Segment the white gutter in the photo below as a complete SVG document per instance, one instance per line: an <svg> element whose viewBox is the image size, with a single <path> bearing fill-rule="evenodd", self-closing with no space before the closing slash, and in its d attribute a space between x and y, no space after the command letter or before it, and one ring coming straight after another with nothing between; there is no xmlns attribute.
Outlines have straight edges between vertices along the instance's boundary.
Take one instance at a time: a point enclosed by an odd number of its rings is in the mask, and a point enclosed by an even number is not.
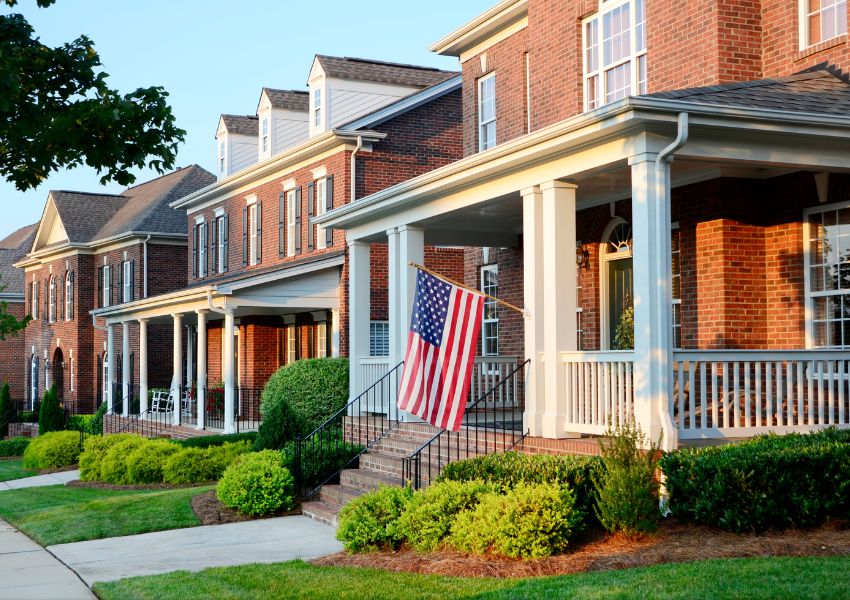
<svg viewBox="0 0 850 600"><path fill-rule="evenodd" d="M146 238L143 243L143 297L146 298L148 297L148 243L151 238L150 233Z"/></svg>
<svg viewBox="0 0 850 600"><path fill-rule="evenodd" d="M351 203L354 203L356 199L356 157L364 145L362 143L363 141L362 136L357 136L357 145L351 155L350 197Z"/></svg>

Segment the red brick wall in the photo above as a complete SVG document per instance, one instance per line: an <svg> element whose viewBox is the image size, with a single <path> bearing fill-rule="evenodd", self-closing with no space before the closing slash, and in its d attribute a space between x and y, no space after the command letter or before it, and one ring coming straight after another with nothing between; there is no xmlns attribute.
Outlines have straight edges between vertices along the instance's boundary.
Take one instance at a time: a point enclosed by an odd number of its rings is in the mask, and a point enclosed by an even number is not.
<svg viewBox="0 0 850 600"><path fill-rule="evenodd" d="M12 399L16 401L20 401L26 399L26 390L28 369L27 358L30 352L25 352L25 333L21 332L0 341L0 385L8 382ZM7 307L8 313L18 319L23 318L26 313L25 304L20 302L8 302Z"/></svg>

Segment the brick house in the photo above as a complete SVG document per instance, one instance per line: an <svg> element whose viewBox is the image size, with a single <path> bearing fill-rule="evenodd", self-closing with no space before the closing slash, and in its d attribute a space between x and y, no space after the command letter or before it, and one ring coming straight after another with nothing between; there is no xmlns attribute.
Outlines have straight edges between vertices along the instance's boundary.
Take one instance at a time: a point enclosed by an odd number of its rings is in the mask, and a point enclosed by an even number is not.
<svg viewBox="0 0 850 600"><path fill-rule="evenodd" d="M174 210L188 215L187 286L179 291L93 311L110 328L135 322L167 327L173 331L171 397L181 396L182 410L166 410L175 424L232 431L257 420L260 389L279 367L303 358L357 355L360 359L350 374L357 388L388 368L388 254L395 251L395 244L375 244L361 281L371 281L372 308L365 329L354 338L348 336L349 255L343 231L316 226L313 219L331 210L357 202L359 198L451 163L462 157L462 107L460 74L430 68L360 59L317 55L311 66L307 91L262 88L255 115L221 115L216 133L217 181L171 203ZM421 258L428 264L462 278L463 249L428 246ZM148 382L142 383L140 412L145 413ZM150 352L142 345L131 349L145 355ZM402 231L394 234L404 239L409 233Z"/></svg>
<svg viewBox="0 0 850 600"><path fill-rule="evenodd" d="M214 176L198 166L190 166L125 190L119 194L94 194L82 192L50 191L41 219L30 237L27 248L14 264L21 274L21 284L26 300L26 312L33 318L24 331L21 348L14 358L20 372L26 374L26 399L31 403L55 383L61 399L72 412L91 413L103 402L119 403L108 384L111 372L125 373L131 381L138 382L141 370L140 357L130 349L129 341L139 339L139 326L131 323L117 331L93 320L89 312L98 307L114 306L183 288L186 283L186 215L170 209L169 202L214 182ZM167 372L171 357L170 330L152 327L148 335L149 345L157 350L152 355L152 373Z"/></svg>
<svg viewBox="0 0 850 600"><path fill-rule="evenodd" d="M529 360L524 425L526 446L553 447L548 441L603 433L610 418L632 413L653 440L662 435L667 449L697 441L746 437L764 431L798 431L850 423L850 68L847 1L505 0L433 45L432 51L460 59L463 83L463 159L360 199L316 218L318 225L346 231L351 275L367 271L369 245L386 242L393 227L409 232L389 261L390 272L411 272L390 282L390 362L400 361L413 297L406 284L413 271L406 262L423 254L424 243L464 243L466 282L525 309L524 316L492 303L482 326L481 353ZM368 286L350 279L350 330L352 339L369 325ZM634 334L630 344L617 331Z"/></svg>
<svg viewBox="0 0 850 600"><path fill-rule="evenodd" d="M19 229L0 241L0 302L5 302L8 313L20 320L27 314L25 296L24 273L12 265L28 253L38 224L33 224ZM12 399L18 406L22 405L25 398L29 369L23 360L25 343L23 332L0 341L0 385L8 382Z"/></svg>

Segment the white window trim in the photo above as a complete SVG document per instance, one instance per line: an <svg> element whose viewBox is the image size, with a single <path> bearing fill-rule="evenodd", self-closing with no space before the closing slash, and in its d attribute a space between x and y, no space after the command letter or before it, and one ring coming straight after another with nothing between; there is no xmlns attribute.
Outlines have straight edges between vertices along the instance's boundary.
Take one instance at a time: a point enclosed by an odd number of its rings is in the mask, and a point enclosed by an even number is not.
<svg viewBox="0 0 850 600"><path fill-rule="evenodd" d="M70 316L72 308L73 285L71 279L72 271L67 271L65 275L64 290L64 320L68 321L72 320Z"/></svg>
<svg viewBox="0 0 850 600"><path fill-rule="evenodd" d="M600 0L599 11L581 21L581 37L583 105L585 111L594 110L608 104L606 100L607 86L605 80L605 73L624 64L631 62L631 90L629 95L640 95L639 84L639 58L647 55L648 42L641 51L636 52L636 13L634 6L630 6L630 53L628 57L608 65L604 65L603 45L604 39L603 16L625 4L632 4L637 0ZM597 29L598 33L597 48L597 70L588 73L586 41L587 24L592 21L598 21ZM588 93L588 80L594 76L598 76L598 103L596 107L591 108ZM644 0L644 24L648 22L646 13L647 4ZM646 24L644 30L646 36Z"/></svg>
<svg viewBox="0 0 850 600"><path fill-rule="evenodd" d="M249 263L252 267L257 264L257 206L255 202L249 206L248 222L249 236Z"/></svg>
<svg viewBox="0 0 850 600"><path fill-rule="evenodd" d="M314 200L315 204L314 211L314 215L317 217L324 215L326 211L327 189L327 181L324 177L315 181L315 196ZM326 249L326 244L325 227L318 225L316 227L316 249Z"/></svg>
<svg viewBox="0 0 850 600"><path fill-rule="evenodd" d="M225 230L225 218L222 210L222 214L216 216L216 225L217 237L216 235L217 246L216 250L217 254L217 272L220 274L225 272L224 268L225 260L225 246L224 242Z"/></svg>
<svg viewBox="0 0 850 600"><path fill-rule="evenodd" d="M219 146L219 173L223 175L226 171L226 142L222 141Z"/></svg>
<svg viewBox="0 0 850 600"><path fill-rule="evenodd" d="M478 124L478 130L479 152L487 150L496 146L497 142L496 125L497 120L496 107L496 96L495 81L494 80L493 100L493 114L492 119L483 120L481 106L481 91L484 84L491 80L495 79L496 73L493 71L481 77L477 81L477 102ZM484 146L482 132L490 123L494 124L494 134L489 146L485 148Z"/></svg>
<svg viewBox="0 0 850 600"><path fill-rule="evenodd" d="M38 320L38 309L39 303L38 292L39 284L37 280L33 279L31 283L30 306L30 315L33 320Z"/></svg>
<svg viewBox="0 0 850 600"><path fill-rule="evenodd" d="M49 280L48 290L48 322L53 324L56 320L56 316L57 308L56 304L57 298L57 282L55 276L51 276Z"/></svg>
<svg viewBox="0 0 850 600"><path fill-rule="evenodd" d="M286 197L287 233L287 256L295 256L295 245L296 219L295 202L296 190L292 189L286 192Z"/></svg>
<svg viewBox="0 0 850 600"><path fill-rule="evenodd" d="M286 364L291 364L295 362L297 357L296 346L296 325L288 325L286 328Z"/></svg>
<svg viewBox="0 0 850 600"><path fill-rule="evenodd" d="M324 105L324 101L322 87L320 86L314 89L311 98L311 121L313 129L320 129L323 125L324 113L323 109Z"/></svg>
<svg viewBox="0 0 850 600"><path fill-rule="evenodd" d="M261 151L263 155L269 154L270 142L270 125L268 116L261 118Z"/></svg>
<svg viewBox="0 0 850 600"><path fill-rule="evenodd" d="M104 265L102 272L103 276L102 299L102 303L103 307L111 306L111 295L112 297L111 282L112 276L111 269L111 265Z"/></svg>
<svg viewBox="0 0 850 600"><path fill-rule="evenodd" d="M317 322L316 333L316 344L315 353L317 358L323 358L327 357L327 321L323 321L318 323Z"/></svg>
<svg viewBox="0 0 850 600"><path fill-rule="evenodd" d="M848 34L847 30L840 32L835 36L814 42L809 39L809 19L810 13L808 9L808 0L798 0L798 10L799 50L804 51L811 47L840 38ZM814 11L815 12L822 12L822 10Z"/></svg>
<svg viewBox="0 0 850 600"><path fill-rule="evenodd" d="M481 344L481 355L490 357L495 356L499 356L499 325L498 306L496 306L496 318L487 318L484 310L482 311ZM485 273L491 273L495 275L496 279L496 291L498 294L498 279L499 275L498 264L490 264L481 267L480 276L480 288L482 292L495 296L497 295L485 289L484 280ZM486 324L496 324L496 354L488 354L486 350L487 345L486 328ZM496 302L485 297L485 305L490 302Z"/></svg>

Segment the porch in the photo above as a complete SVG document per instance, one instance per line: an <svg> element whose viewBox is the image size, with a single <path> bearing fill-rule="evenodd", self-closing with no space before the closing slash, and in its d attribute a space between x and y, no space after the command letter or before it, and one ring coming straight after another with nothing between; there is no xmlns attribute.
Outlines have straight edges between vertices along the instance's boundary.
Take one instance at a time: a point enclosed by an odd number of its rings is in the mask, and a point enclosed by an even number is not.
<svg viewBox="0 0 850 600"><path fill-rule="evenodd" d="M347 230L351 264L349 275L352 352L352 391L364 389L380 372L355 345L368 323L368 243L389 244L390 365L401 361L414 294L415 269L425 243L511 249L522 267L511 273L522 281L523 350L530 363L525 389L524 431L533 438L557 439L603 434L610 423L632 416L652 440L662 439L664 447L748 437L763 432L804 431L847 424L850 417L849 312L850 300L850 203L847 199L850 119L829 114L813 95L806 111L759 109L757 92L754 100L732 106L726 97L685 99L630 98L504 144L324 215L321 224ZM761 89L772 94L800 93L781 82Z"/></svg>

